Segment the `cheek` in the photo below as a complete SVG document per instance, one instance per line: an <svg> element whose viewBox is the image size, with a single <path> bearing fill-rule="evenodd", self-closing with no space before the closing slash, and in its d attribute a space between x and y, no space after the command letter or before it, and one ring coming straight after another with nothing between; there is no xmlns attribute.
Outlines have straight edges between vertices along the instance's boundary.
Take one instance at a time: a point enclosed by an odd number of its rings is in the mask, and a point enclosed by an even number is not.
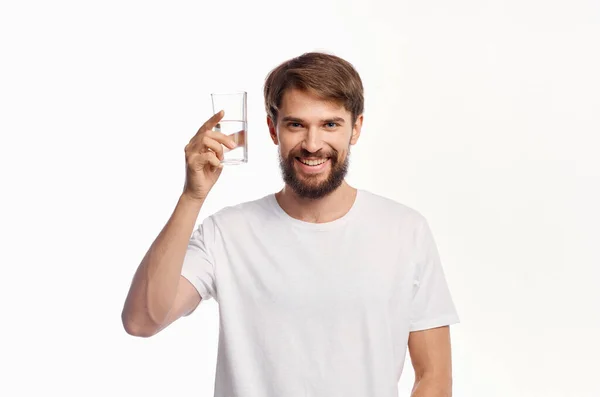
<svg viewBox="0 0 600 397"><path fill-rule="evenodd" d="M281 152L284 153L288 153L293 150L297 150L297 149L301 148L302 141L297 139L292 136L280 136L279 140L279 144Z"/></svg>
<svg viewBox="0 0 600 397"><path fill-rule="evenodd" d="M342 161L346 158L348 154L348 150L346 149L342 149L344 150L338 150L338 161Z"/></svg>
<svg viewBox="0 0 600 397"><path fill-rule="evenodd" d="M344 157L348 154L351 143L350 139L347 139L345 135L343 138L339 139L334 142L331 142L331 147L335 149L338 153L340 157Z"/></svg>

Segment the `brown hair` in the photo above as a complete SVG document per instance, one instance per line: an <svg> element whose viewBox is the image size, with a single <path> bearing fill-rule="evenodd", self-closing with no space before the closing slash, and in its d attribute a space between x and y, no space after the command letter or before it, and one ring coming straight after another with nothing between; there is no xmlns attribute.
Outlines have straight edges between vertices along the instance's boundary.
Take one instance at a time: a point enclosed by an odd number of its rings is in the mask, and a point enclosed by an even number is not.
<svg viewBox="0 0 600 397"><path fill-rule="evenodd" d="M363 113L364 101L363 87L361 79L358 73L350 63L343 59L334 55L316 52L310 52L284 62L270 72L265 81L264 90L265 108L268 115L276 125L279 109L285 90L292 88L308 91L326 100L330 100L343 105L352 115L352 124L356 122L357 117Z"/></svg>

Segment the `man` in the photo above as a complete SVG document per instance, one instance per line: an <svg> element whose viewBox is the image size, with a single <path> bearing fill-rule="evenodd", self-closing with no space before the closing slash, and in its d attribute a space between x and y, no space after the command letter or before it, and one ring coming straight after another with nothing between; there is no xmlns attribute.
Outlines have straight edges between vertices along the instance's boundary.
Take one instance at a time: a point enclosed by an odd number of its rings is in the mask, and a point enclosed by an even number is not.
<svg viewBox="0 0 600 397"><path fill-rule="evenodd" d="M451 355L449 325L459 322L426 218L412 208L351 186L345 180L351 146L358 142L363 121L363 85L357 72L347 61L335 56L310 52L284 63L270 73L263 88L270 136L278 148L285 187L276 194L224 209L206 218L195 231L194 225L203 203L220 175L223 145L233 149L234 141L212 129L224 115L216 113L200 129L185 148L187 167L185 187L173 214L141 262L132 283L122 314L125 330L132 335L147 337L155 334L179 318L191 314L202 300L213 298L219 303L221 325L215 387L215 397L395 397L408 346L416 376L413 397L451 396Z"/></svg>

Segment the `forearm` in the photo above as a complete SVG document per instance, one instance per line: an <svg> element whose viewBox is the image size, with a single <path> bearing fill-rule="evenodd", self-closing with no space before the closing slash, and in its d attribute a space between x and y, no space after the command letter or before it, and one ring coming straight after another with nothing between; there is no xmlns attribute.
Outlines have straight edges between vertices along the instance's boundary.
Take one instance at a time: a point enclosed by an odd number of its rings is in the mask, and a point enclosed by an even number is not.
<svg viewBox="0 0 600 397"><path fill-rule="evenodd" d="M416 380L410 397L452 397L452 379L443 379L440 377L428 376L424 376Z"/></svg>
<svg viewBox="0 0 600 397"><path fill-rule="evenodd" d="M184 258L189 240L202 205L199 201L190 199L182 194L172 215L143 258L134 276L123 310L122 317L124 326L129 329L136 329L136 333L147 334L151 330L158 329L168 315L176 296Z"/></svg>

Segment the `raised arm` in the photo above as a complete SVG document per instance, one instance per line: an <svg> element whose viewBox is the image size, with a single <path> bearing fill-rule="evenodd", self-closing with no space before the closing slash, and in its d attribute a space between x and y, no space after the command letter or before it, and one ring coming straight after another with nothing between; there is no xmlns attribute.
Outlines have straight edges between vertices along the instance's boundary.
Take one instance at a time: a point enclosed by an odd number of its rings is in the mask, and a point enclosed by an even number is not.
<svg viewBox="0 0 600 397"><path fill-rule="evenodd" d="M148 337L153 335L180 317L192 311L200 303L200 297L195 289L186 279L180 275L188 241L201 207L201 202L197 202L182 195L171 217L149 249L138 267L133 279L122 313L122 322L127 333L135 336Z"/></svg>
<svg viewBox="0 0 600 397"><path fill-rule="evenodd" d="M222 145L227 145L230 149L236 146L229 137L211 130L223 116L223 112L218 112L203 125L185 148L186 162L186 181L184 190L170 219L150 247L137 269L122 311L122 320L125 330L132 335L145 337L152 336L180 317L189 313L198 305L201 299L197 291L188 280L181 276L182 268L189 239L203 203L212 187L216 182L221 172L223 153Z"/></svg>

